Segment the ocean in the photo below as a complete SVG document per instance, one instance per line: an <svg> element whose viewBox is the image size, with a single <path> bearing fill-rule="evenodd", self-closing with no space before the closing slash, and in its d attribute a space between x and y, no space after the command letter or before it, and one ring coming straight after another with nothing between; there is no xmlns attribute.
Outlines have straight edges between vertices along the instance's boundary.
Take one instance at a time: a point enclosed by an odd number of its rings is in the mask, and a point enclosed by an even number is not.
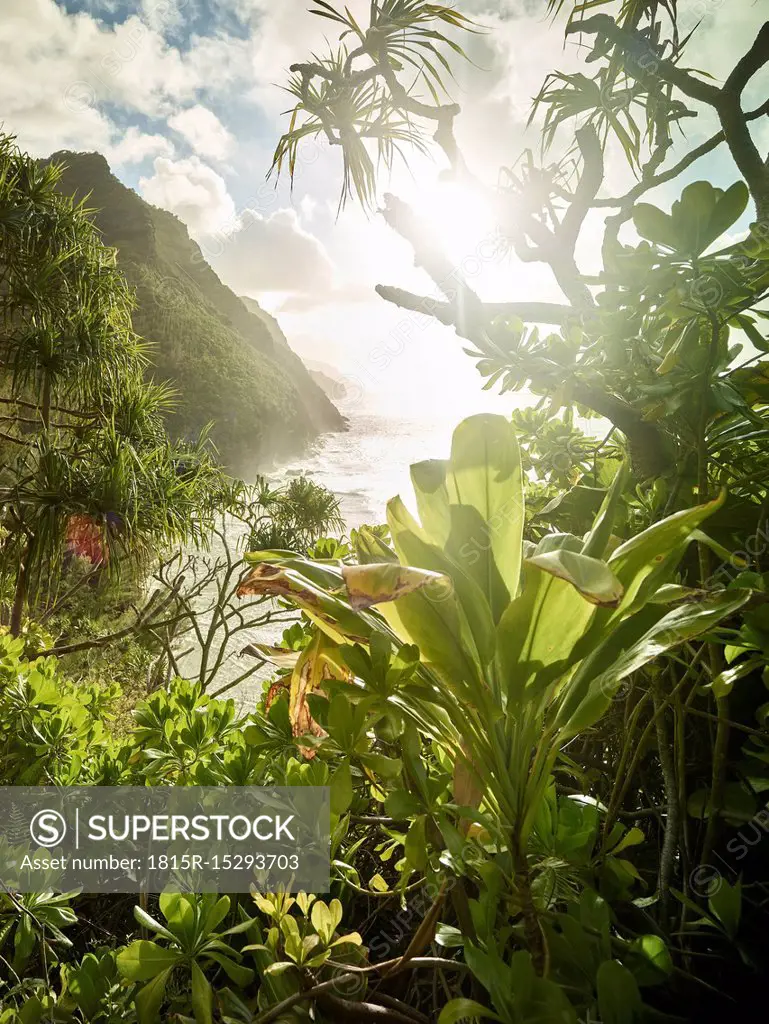
<svg viewBox="0 0 769 1024"><path fill-rule="evenodd" d="M349 420L348 432L321 435L303 455L279 467L268 475L270 479L279 482L303 474L332 491L339 498L341 511L348 530L362 525L384 523L387 500L399 494L412 505L409 465L427 459L448 457L456 418L431 420L375 414L339 403L339 408Z"/></svg>

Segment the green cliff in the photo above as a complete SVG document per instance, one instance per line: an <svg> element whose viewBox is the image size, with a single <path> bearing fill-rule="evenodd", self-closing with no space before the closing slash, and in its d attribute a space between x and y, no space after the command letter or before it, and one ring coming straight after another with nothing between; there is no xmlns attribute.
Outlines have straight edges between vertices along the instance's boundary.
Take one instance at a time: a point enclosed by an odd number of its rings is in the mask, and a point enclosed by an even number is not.
<svg viewBox="0 0 769 1024"><path fill-rule="evenodd" d="M195 436L209 421L214 423L212 435L224 462L232 471L247 477L269 458L296 452L321 432L345 429L345 420L288 345L277 323L251 299L248 306L219 280L180 219L147 203L112 174L106 160L97 153L56 152L50 159L65 166L61 189L86 200L106 243L118 250L118 264L137 294L134 328L149 343L153 376L174 382L180 398L168 421L169 430L178 436Z"/></svg>

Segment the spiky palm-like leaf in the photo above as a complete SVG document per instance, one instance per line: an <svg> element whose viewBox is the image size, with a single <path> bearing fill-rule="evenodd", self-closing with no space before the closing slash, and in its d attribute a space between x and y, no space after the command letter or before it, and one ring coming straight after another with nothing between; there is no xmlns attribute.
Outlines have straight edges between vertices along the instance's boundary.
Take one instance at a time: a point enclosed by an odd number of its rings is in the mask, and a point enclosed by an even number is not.
<svg viewBox="0 0 769 1024"><path fill-rule="evenodd" d="M441 92L445 93L444 76L451 75L451 67L442 48L465 57L461 46L435 25L468 31L478 31L472 21L449 6L425 3L420 0L389 0L371 3L369 24L364 30L346 7L342 14L325 0L318 0L310 12L342 26L339 47L327 56L312 55L312 64L295 65L286 89L296 100L288 130L277 144L270 173L279 176L286 163L292 184L299 158L299 146L309 138L323 137L333 146L340 146L344 158L340 209L353 194L369 209L375 201L377 164L391 169L396 156L404 156L408 147L426 153L429 122L415 115L412 100L420 107L419 86L423 86L438 110ZM415 72L415 80L406 86L396 77L407 68ZM344 39L354 35L356 44L352 49ZM372 142L376 147L376 160L368 148ZM355 67L358 59L368 62L361 68Z"/></svg>

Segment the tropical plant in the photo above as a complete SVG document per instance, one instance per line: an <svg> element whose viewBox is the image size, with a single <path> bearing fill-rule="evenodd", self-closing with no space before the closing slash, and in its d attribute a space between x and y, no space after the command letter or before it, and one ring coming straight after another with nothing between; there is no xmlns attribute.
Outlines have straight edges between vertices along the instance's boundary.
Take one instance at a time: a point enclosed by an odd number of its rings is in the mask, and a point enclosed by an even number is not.
<svg viewBox="0 0 769 1024"><path fill-rule="evenodd" d="M241 964L242 955L224 940L250 929L252 921L247 919L223 931L218 930L230 911L231 902L228 896L167 893L161 895L159 905L166 924L162 924L140 907L134 909L135 916L140 925L155 933L164 944L151 940L137 939L117 955L117 966L120 974L129 981L143 983L136 996L136 1008L139 1024L149 1024L157 1020L172 973L178 968L188 973L189 1001L197 1024L211 1024L213 1008L213 989L203 970L209 967L218 967L241 988L249 984L254 972Z"/></svg>
<svg viewBox="0 0 769 1024"><path fill-rule="evenodd" d="M52 962L58 960L60 951L71 947L72 943L62 930L77 923L77 917L70 904L76 892L58 893L53 890L40 892L16 894L7 891L0 893L0 955L9 947L13 948L11 967L14 972L23 972L32 957L37 945L42 947L42 955Z"/></svg>
<svg viewBox="0 0 769 1024"><path fill-rule="evenodd" d="M532 895L528 851L539 808L551 783L552 773L567 743L589 730L603 716L625 679L658 656L712 629L748 601L749 591L691 595L676 584L676 572L690 542L720 502L677 513L620 544L612 534L625 471L617 476L590 531L584 537L549 534L536 546L523 544L524 496L518 446L513 427L501 417L479 416L465 421L455 432L450 461L415 464L411 471L421 523L414 520L399 497L388 503L388 523L394 550L362 529L356 541L360 565L318 563L284 553L254 552L247 557L255 564L242 593L276 594L295 603L316 625L316 640L303 651L292 680L291 718L300 731L300 742L315 747L325 732L314 727L308 696L325 688L341 692L354 709L346 712L354 735L371 728L390 712L410 721L422 734L440 745L454 766L452 808L432 805L418 772L405 787L433 816L449 852L461 865L462 833L472 823L484 830L486 842L512 859L513 893L520 900L527 944L539 973L545 969L547 952ZM345 657L346 644L377 655L379 633L385 633L398 649L419 648L419 671L389 676L389 686L364 667L352 686L332 682L345 674L329 672L329 665L362 666L361 658ZM341 694L332 700L326 716L329 726ZM405 757L409 731L401 733Z"/></svg>
<svg viewBox="0 0 769 1024"><path fill-rule="evenodd" d="M0 511L3 527L0 568L14 582L8 623L14 636L20 632L25 608L36 590L47 596L55 592L64 556L83 555L104 570L117 569L125 556L138 560L157 547L202 537L216 502L225 500L227 491L204 436L192 444L169 442L161 420L174 396L168 386L143 382L147 356L131 325L132 297L115 264L115 253L104 246L85 206L63 196L57 188L62 168L24 156L6 134L0 137L0 199L3 211L0 227L0 322L0 357L3 461L0 470Z"/></svg>

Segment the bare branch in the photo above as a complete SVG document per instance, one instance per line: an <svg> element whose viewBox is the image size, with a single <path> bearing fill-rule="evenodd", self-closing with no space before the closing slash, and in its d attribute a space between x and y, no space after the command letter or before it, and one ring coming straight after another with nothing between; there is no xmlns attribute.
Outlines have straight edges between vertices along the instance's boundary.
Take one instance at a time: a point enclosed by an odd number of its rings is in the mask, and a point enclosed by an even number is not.
<svg viewBox="0 0 769 1024"><path fill-rule="evenodd" d="M603 155L597 133L591 125L576 131L576 138L583 160L583 171L571 202L568 207L560 227L556 232L556 242L572 253L576 245L580 230L603 181L604 173Z"/></svg>
<svg viewBox="0 0 769 1024"><path fill-rule="evenodd" d="M500 316L514 316L525 322L546 324L560 326L564 325L570 317L579 316L571 306L546 303L528 302L498 302L496 303L482 303L481 308L489 323ZM455 304L437 300L428 296L420 296L397 287L378 285L376 291L384 300L406 309L433 317L447 326L455 326L458 313Z"/></svg>

